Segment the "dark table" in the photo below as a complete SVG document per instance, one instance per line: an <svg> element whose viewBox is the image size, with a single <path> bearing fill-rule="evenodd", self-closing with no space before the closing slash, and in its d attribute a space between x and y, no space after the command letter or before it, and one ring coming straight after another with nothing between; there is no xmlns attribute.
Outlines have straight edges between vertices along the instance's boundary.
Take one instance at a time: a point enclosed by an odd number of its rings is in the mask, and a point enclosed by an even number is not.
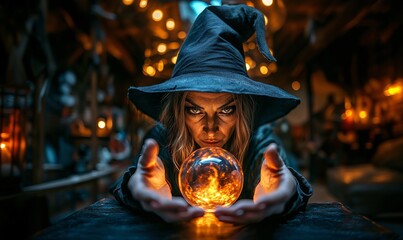
<svg viewBox="0 0 403 240"><path fill-rule="evenodd" d="M358 214L353 213L343 205L339 203L312 203L308 205L306 210L286 219L267 220L257 224L240 226L219 222L212 214L186 223L176 224L169 224L164 222L155 215L137 211L130 210L120 205L113 199L105 198L85 208L74 213L58 223L47 228L34 236L34 239L136 239L155 239L159 240L166 239L246 239L250 240L257 239L343 239L399 239L397 234Z"/></svg>

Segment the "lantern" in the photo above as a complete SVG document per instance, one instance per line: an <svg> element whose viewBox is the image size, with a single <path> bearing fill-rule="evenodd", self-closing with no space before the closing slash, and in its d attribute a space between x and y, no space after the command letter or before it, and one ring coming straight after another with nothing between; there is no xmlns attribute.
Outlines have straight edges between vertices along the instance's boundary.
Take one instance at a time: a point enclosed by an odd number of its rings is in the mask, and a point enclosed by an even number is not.
<svg viewBox="0 0 403 240"><path fill-rule="evenodd" d="M11 193L19 190L20 188L21 178L25 156L26 148L26 137L27 101L28 90L19 88L0 86L0 170L0 195Z"/></svg>
<svg viewBox="0 0 403 240"><path fill-rule="evenodd" d="M213 212L216 206L230 206L237 200L241 192L243 185L243 173L240 165L237 159L229 152L224 149L217 147L206 147L195 150L183 163L179 171L179 188L184 198L190 205L200 207L207 212Z"/></svg>

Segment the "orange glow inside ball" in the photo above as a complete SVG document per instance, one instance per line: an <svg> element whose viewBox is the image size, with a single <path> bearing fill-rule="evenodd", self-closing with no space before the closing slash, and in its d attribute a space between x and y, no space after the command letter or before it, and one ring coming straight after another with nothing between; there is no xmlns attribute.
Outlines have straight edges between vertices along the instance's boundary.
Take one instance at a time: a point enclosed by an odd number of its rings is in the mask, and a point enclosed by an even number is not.
<svg viewBox="0 0 403 240"><path fill-rule="evenodd" d="M184 198L190 205L200 207L207 212L213 212L216 206L230 206L237 200L242 190L243 184L243 173L238 160L231 153L224 149L217 147L204 147L196 150L183 162L179 171L179 188Z"/></svg>

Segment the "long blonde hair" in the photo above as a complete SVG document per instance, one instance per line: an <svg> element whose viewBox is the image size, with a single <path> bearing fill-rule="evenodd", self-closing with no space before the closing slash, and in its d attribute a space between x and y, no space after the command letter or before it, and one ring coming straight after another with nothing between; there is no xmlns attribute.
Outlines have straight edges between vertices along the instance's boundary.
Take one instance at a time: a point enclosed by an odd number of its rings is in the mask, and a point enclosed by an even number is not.
<svg viewBox="0 0 403 240"><path fill-rule="evenodd" d="M185 101L187 93L185 92L175 92L173 93L168 93L165 97L160 118L167 131L168 137L168 142L172 159L177 169L179 169L183 160L193 151L195 150L195 142L186 125L185 120ZM228 142L225 144L224 148L232 153L240 162L242 164L251 136L253 125L254 104L251 96L247 95L234 95L233 96L235 100L237 119L234 131Z"/></svg>

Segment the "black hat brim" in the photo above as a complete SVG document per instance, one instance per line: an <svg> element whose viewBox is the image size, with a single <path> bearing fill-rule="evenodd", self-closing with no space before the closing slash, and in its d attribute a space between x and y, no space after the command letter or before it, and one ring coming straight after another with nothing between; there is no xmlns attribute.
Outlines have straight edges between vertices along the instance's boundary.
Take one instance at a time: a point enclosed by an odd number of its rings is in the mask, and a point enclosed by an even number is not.
<svg viewBox="0 0 403 240"><path fill-rule="evenodd" d="M165 94L173 92L182 92L187 91L227 93L252 95L257 106L255 114L255 124L258 126L275 120L282 117L288 113L300 103L300 99L275 86L252 80L248 77L240 74L227 73L192 73L180 75L159 84L148 86L137 87L133 86L128 89L128 97L137 108L145 114L159 122L160 115L162 108L162 101Z"/></svg>

